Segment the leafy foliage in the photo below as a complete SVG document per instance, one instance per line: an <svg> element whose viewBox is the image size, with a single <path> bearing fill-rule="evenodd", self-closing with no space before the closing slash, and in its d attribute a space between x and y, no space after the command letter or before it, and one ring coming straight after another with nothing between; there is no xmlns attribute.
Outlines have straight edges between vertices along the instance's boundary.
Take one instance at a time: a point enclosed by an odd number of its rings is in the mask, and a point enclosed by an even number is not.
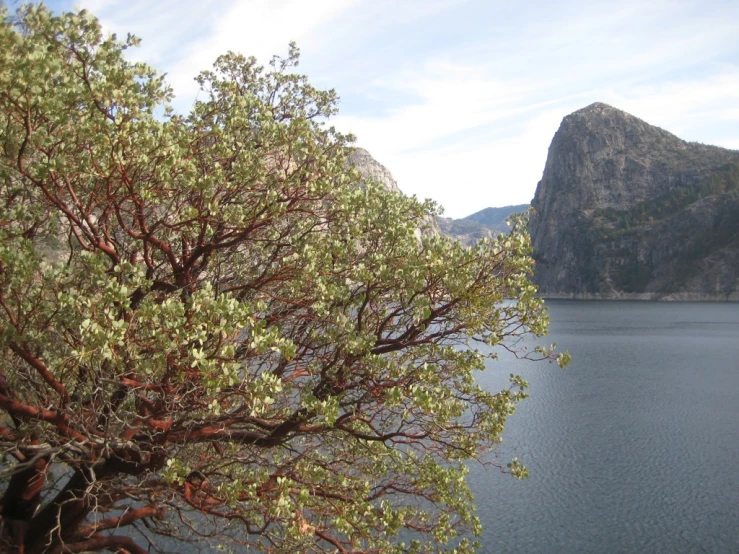
<svg viewBox="0 0 739 554"><path fill-rule="evenodd" d="M127 62L122 54L138 40L103 36L98 22L85 12L55 16L42 7L30 5L0 26L0 202L0 341L0 444L3 450L2 547L26 554L103 551L139 553L158 548L159 536L243 545L269 552L388 552L471 551L473 544L457 535L481 529L464 478L468 459L487 463L508 417L525 394L526 382L513 375L510 388L496 394L480 389L473 377L485 360L476 343L504 348L522 357L568 361L546 349L525 350L524 336L545 334L548 319L529 279L532 263L524 222L518 219L509 235L466 249L444 237L418 236L417 229L435 213L434 205L390 193L376 185L358 188L359 176L344 162L349 139L326 125L336 108L335 92L317 90L290 69L298 63L297 49L265 69L251 59L229 52L199 77L203 97L185 118L165 108L172 94L159 74L144 64ZM513 461L509 471L523 477L526 469Z"/></svg>

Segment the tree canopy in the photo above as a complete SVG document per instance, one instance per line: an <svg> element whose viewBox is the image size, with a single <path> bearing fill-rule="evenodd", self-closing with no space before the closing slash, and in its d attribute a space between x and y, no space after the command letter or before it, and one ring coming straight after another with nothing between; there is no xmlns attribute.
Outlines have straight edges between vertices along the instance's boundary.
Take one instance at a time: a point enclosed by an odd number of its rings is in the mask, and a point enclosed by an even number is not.
<svg viewBox="0 0 739 554"><path fill-rule="evenodd" d="M345 162L352 140L327 125L338 104L335 92L317 90L293 70L299 60L296 48L262 68L254 59L228 52L198 78L201 92L189 115L178 115L167 107L172 95L162 76L145 64L127 61L123 52L138 40L103 36L99 22L86 12L56 16L42 6L28 6L0 23L0 370L1 550L29 554L109 551L138 554L162 548L172 537L268 552L472 552L470 537L481 530L464 476L470 459L486 463L527 383L512 375L510 389L491 393L476 385L475 374L497 347L524 357L567 361L550 350L526 347L525 336L545 334L548 319L529 277L532 267L529 238L520 219L509 234L467 248L427 230L435 205L392 193L363 178ZM508 471L521 478L526 469L512 461Z"/></svg>

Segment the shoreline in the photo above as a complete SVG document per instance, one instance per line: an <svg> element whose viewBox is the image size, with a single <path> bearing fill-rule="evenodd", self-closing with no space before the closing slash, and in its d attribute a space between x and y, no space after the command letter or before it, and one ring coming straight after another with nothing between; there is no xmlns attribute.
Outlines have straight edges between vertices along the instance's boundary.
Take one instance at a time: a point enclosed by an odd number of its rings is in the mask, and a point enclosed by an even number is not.
<svg viewBox="0 0 739 554"><path fill-rule="evenodd" d="M613 292L611 293L539 293L538 296L546 300L581 300L585 301L589 300L612 301L639 301L648 302L652 301L665 302L739 302L739 292L735 292L725 295L714 295L690 292L682 292L660 293L656 292L646 293L635 293Z"/></svg>

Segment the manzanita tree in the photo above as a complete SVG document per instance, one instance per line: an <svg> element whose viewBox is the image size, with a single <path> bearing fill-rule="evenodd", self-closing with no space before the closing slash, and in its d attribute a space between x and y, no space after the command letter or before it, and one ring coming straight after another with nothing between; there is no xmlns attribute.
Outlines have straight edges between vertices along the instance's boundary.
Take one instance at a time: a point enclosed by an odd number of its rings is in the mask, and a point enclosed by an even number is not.
<svg viewBox="0 0 739 554"><path fill-rule="evenodd" d="M2 551L30 554L108 551L137 554L165 547L171 537L269 552L419 552L474 549L466 537L481 530L465 480L465 462L486 461L516 403L524 396L525 382L515 376L509 389L494 393L480 389L473 376L485 363L475 344L498 346L522 356L555 359L551 350L524 350L522 337L546 332L547 318L528 278L532 268L528 235L519 221L507 236L466 249L449 239L421 232L435 208L361 180L344 158L350 141L325 123L337 108L334 91L318 91L291 69L298 63L296 50L265 69L241 55L227 54L199 77L200 98L185 118L166 108L171 93L157 72L122 55L136 40L102 36L99 23L87 13L57 15L33 5L2 19L0 36L0 411ZM509 471L521 477L526 470L514 463Z"/></svg>

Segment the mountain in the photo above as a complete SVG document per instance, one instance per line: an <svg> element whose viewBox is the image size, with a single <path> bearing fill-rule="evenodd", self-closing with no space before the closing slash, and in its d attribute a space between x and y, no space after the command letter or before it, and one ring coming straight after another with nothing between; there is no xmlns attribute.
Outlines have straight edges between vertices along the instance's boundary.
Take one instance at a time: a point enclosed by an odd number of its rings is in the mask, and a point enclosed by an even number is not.
<svg viewBox="0 0 739 554"><path fill-rule="evenodd" d="M458 219L437 217L438 225L443 233L456 239L468 246L473 244L482 238L491 238L500 233L505 233L509 230L506 221L510 216L516 213L524 212L529 208L528 204L517 205L484 209L464 218Z"/></svg>
<svg viewBox="0 0 739 554"><path fill-rule="evenodd" d="M529 223L536 263L535 281L546 297L739 300L739 151L685 141L670 133L606 104L595 103L565 117L551 142L544 171L532 204L535 211Z"/></svg>
<svg viewBox="0 0 739 554"><path fill-rule="evenodd" d="M501 207L488 207L462 219L462 220L477 223L499 233L506 233L508 229L507 221L513 214L525 212L530 208L529 204L514 205Z"/></svg>

